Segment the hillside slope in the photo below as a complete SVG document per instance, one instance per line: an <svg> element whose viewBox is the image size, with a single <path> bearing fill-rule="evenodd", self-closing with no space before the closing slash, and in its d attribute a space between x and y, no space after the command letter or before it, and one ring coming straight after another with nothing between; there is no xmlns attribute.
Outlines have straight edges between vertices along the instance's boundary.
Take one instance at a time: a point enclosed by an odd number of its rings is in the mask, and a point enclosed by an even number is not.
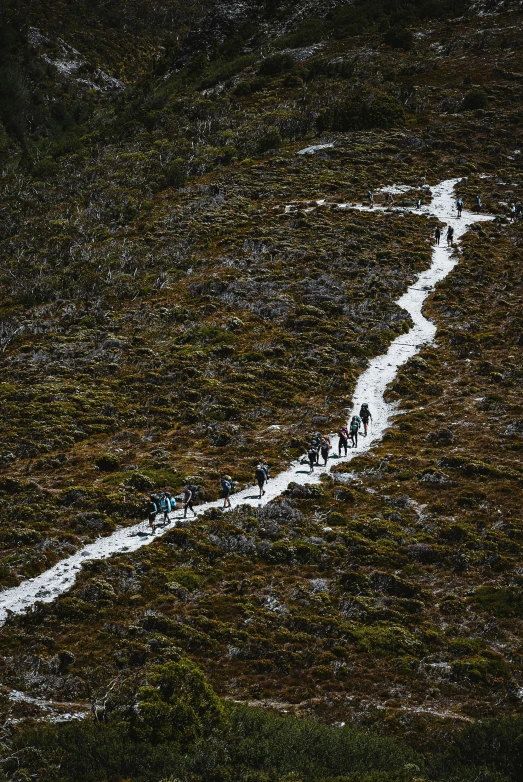
<svg viewBox="0 0 523 782"><path fill-rule="evenodd" d="M463 239L457 267L430 297L426 312L438 326L437 341L404 367L387 392L401 411L382 444L311 489L291 488L276 503L223 515L215 511L138 552L87 564L71 593L3 626L2 682L39 698L87 702L102 699L113 681L141 682L153 665L186 656L197 662L220 697L394 734L429 757L444 737L485 717L501 720L521 710L521 325L521 220L511 220L511 205L523 202L521 162L522 4L376 3L272 3L127 5L124 25L109 4L57 4L44 15L44 5L28 3L23 27L8 6L13 34L4 66L22 75L18 94L0 95L3 164L0 287L1 400L4 414L0 432L0 583L5 589L36 575L95 538L143 519L146 493L167 486L177 493L188 478L215 500L223 471L247 486L261 457L277 472L302 453L311 433L339 427L359 375L411 323L395 301L428 265L436 220L391 210L366 213L338 208L394 184L405 186L395 203L427 202L427 184L459 176L459 193L472 210L477 195L496 221L473 228ZM79 71L35 70L35 63L63 57L59 39L101 75L98 90L81 83ZM493 758L482 778L505 782L519 773ZM17 719L35 711L24 701L2 705ZM427 766L424 779L454 778ZM30 26L46 39L26 39Z"/></svg>

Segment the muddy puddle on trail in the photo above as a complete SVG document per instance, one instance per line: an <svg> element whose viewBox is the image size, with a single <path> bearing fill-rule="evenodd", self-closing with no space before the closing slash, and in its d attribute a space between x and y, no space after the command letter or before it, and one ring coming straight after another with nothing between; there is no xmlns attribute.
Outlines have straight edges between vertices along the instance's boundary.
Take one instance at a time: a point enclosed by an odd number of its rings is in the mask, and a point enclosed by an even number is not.
<svg viewBox="0 0 523 782"><path fill-rule="evenodd" d="M245 504L257 507L278 497L291 482L299 484L318 483L322 474L329 471L333 464L348 461L371 448L381 437L390 424L396 407L384 401L384 393L387 386L395 378L398 368L434 339L437 327L421 313L424 302L437 283L446 277L458 261L456 254L444 245L445 241L442 236L442 245L433 247L431 267L420 274L415 282L396 303L410 314L414 325L408 332L395 339L385 353L371 360L368 367L359 378L353 396L353 407L348 417L358 411L363 401L368 403L373 418L367 438L359 437L359 447L340 459L332 457L326 467L316 467L313 474L309 474L308 465L302 465L300 461L293 462L288 469L267 481L265 495L259 500L257 488L250 487L231 496L232 507ZM116 554L131 552L149 544L180 522L182 514L178 511L171 514L171 524L157 530L156 535L148 534L145 522L130 527L119 529L110 536L98 539L38 576L0 593L0 624L6 619L10 612L21 613L38 602L52 602L73 585L84 561L95 559L104 559ZM492 216L464 211L461 218L456 217L454 188L459 179L446 180L431 188L432 204L413 210L394 208L395 212L413 211L421 216L433 216L454 227L454 243L458 243L470 224L480 221L491 220ZM379 212L384 208L338 203L337 208ZM213 507L221 507L222 500L198 505L198 515ZM337 453L337 437L333 435L333 453Z"/></svg>

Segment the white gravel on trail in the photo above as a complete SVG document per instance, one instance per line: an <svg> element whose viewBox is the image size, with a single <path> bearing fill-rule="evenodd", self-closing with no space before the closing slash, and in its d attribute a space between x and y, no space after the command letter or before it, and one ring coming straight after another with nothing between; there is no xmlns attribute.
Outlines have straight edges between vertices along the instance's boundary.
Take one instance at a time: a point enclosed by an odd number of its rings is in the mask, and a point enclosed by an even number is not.
<svg viewBox="0 0 523 782"><path fill-rule="evenodd" d="M397 303L411 315L414 325L409 332L400 336L393 341L386 353L371 360L368 367L358 380L352 402L353 406L349 416L358 411L362 402L368 402L373 421L366 439L360 436L358 447L341 460L347 461L367 450L382 437L384 430L390 425L395 407L386 403L383 397L386 387L394 378L398 368L419 351L421 347L434 339L437 327L422 315L421 310L424 301L435 285L449 273L457 261L442 234L441 246L434 246L431 267L423 272ZM173 528L181 519L181 511L171 512L171 524L158 528L155 535L150 534L145 522L115 531L112 535L98 539L35 578L26 580L18 586L0 592L0 623L4 622L10 612L21 613L38 602L52 602L73 585L84 561L95 559L105 559L113 555L134 551L150 543ZM454 188L459 179L450 179L431 187L432 203L417 210L394 208L394 212L414 211L422 215L432 215L454 227L454 243L458 242L471 223L493 219L492 216L465 211L459 220L456 215ZM308 465L302 465L299 461L292 463L288 469L268 481L264 497L260 501L257 488L250 487L231 496L232 507L245 504L257 507L278 497L291 481L299 484L318 483L321 475L340 460L332 456L328 468L316 467L313 474L309 474ZM370 208L358 205L340 204L338 208L353 208L362 211L381 211L383 207ZM223 500L198 505L198 515L209 508L222 506ZM337 437L333 437L333 453L337 453Z"/></svg>

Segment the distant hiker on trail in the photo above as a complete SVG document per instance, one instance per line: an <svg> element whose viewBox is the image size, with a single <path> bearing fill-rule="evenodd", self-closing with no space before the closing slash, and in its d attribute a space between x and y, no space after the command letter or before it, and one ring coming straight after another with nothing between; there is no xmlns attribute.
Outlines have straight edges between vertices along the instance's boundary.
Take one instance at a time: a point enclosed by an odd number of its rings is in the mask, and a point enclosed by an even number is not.
<svg viewBox="0 0 523 782"><path fill-rule="evenodd" d="M349 428L349 432L351 441L351 447L357 447L358 439L358 433L361 426L361 420L359 416L353 415L351 420Z"/></svg>
<svg viewBox="0 0 523 782"><path fill-rule="evenodd" d="M440 244L441 232L440 228L438 227L436 227L434 234L436 244L438 245Z"/></svg>
<svg viewBox="0 0 523 782"><path fill-rule="evenodd" d="M261 464L258 464L255 470L255 479L258 485L259 489L259 498L261 499L263 495L265 495L264 485L267 479L267 476Z"/></svg>
<svg viewBox="0 0 523 782"><path fill-rule="evenodd" d="M322 439L320 449L321 455L324 461L324 466L326 466L331 448L331 441L329 436L325 435Z"/></svg>
<svg viewBox="0 0 523 782"><path fill-rule="evenodd" d="M308 449L307 453L307 457L309 462L310 468L310 473L314 472L314 467L318 460L318 454L313 444L311 443Z"/></svg>
<svg viewBox="0 0 523 782"><path fill-rule="evenodd" d="M338 432L339 435L338 452L340 458L342 449L343 447L345 456L347 456L348 442L349 438L349 434L347 426L342 425Z"/></svg>
<svg viewBox="0 0 523 782"><path fill-rule="evenodd" d="M195 516L197 515L194 509L193 504L195 500L195 487L188 484L184 486L183 495L183 500L184 518L186 518L188 509L192 511Z"/></svg>
<svg viewBox="0 0 523 782"><path fill-rule="evenodd" d="M224 500L223 508L231 507L229 496L232 490L232 479L227 475L222 475L221 481L222 497Z"/></svg>
<svg viewBox="0 0 523 782"><path fill-rule="evenodd" d="M457 208L457 214L458 218L461 218L463 207L463 202L461 198L458 198L456 206Z"/></svg>
<svg viewBox="0 0 523 782"><path fill-rule="evenodd" d="M386 202L389 207L392 207L394 204L394 200L392 194L389 192L387 192L386 195Z"/></svg>
<svg viewBox="0 0 523 782"><path fill-rule="evenodd" d="M160 507L159 508L160 500L157 494L151 494L149 500L147 504L147 510L149 525L151 529L153 534L155 533L155 522L156 516L159 511Z"/></svg>
<svg viewBox="0 0 523 782"><path fill-rule="evenodd" d="M510 210L510 217L513 223L516 219L516 208L515 204L512 204Z"/></svg>
<svg viewBox="0 0 523 782"><path fill-rule="evenodd" d="M372 190L369 190L367 193L367 197L369 201L370 207L373 208L374 204L374 194Z"/></svg>
<svg viewBox="0 0 523 782"><path fill-rule="evenodd" d="M363 424L364 431L363 432L363 436L367 436L368 430L368 426L369 420L372 420L372 416L368 407L368 403L363 403L360 409L359 416Z"/></svg>
<svg viewBox="0 0 523 782"><path fill-rule="evenodd" d="M476 195L475 200L477 210L480 210L482 207L482 201L480 196L478 195Z"/></svg>
<svg viewBox="0 0 523 782"><path fill-rule="evenodd" d="M265 473L266 477L266 480L267 482L270 478L270 469L267 463L261 463L261 467L262 469Z"/></svg>
<svg viewBox="0 0 523 782"><path fill-rule="evenodd" d="M172 509L172 497L170 493L167 489L164 489L160 496L160 509L163 513L163 520L164 524L168 524L170 520L169 515Z"/></svg>
<svg viewBox="0 0 523 782"><path fill-rule="evenodd" d="M416 207L418 210L422 207L421 206L422 203L420 198L418 198L416 202Z"/></svg>
<svg viewBox="0 0 523 782"><path fill-rule="evenodd" d="M322 437L320 432L316 432L311 439L311 445L315 448L316 452L316 463L319 464L319 454L321 446Z"/></svg>
<svg viewBox="0 0 523 782"><path fill-rule="evenodd" d="M454 228L449 224L447 228L446 239L447 237L447 246L452 246L453 242L454 230Z"/></svg>

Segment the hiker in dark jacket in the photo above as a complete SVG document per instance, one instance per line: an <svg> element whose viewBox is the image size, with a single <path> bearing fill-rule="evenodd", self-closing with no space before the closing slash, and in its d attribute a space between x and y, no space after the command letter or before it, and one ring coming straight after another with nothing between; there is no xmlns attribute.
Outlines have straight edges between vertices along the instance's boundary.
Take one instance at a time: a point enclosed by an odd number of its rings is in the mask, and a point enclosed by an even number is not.
<svg viewBox="0 0 523 782"><path fill-rule="evenodd" d="M435 240L437 245L439 245L440 244L441 232L440 228L438 227L436 227L434 234Z"/></svg>
<svg viewBox="0 0 523 782"><path fill-rule="evenodd" d="M230 476L224 475L221 479L222 498L224 499L224 503L223 508L231 508L231 503L229 498L232 490L232 480Z"/></svg>
<svg viewBox="0 0 523 782"><path fill-rule="evenodd" d="M155 533L155 522L156 516L159 511L158 503L155 501L156 495L151 495L147 504L147 510L149 525L151 529L153 534Z"/></svg>
<svg viewBox="0 0 523 782"><path fill-rule="evenodd" d="M259 498L261 499L263 495L265 495L264 485L267 479L266 473L261 464L258 464L255 470L255 479L258 485L259 489Z"/></svg>
<svg viewBox="0 0 523 782"><path fill-rule="evenodd" d="M318 453L316 449L312 443L311 443L307 452L307 456L310 466L310 473L314 472L314 466L317 462L318 458Z"/></svg>
<svg viewBox="0 0 523 782"><path fill-rule="evenodd" d="M186 518L188 509L192 511L195 516L197 515L194 509L193 504L195 499L193 489L190 485L185 485L183 492L183 500L184 518Z"/></svg>
<svg viewBox="0 0 523 782"><path fill-rule="evenodd" d="M339 434L339 441L338 445L339 457L341 454L342 448L344 449L345 457L347 454L349 435L348 428L344 425L340 427L338 434Z"/></svg>
<svg viewBox="0 0 523 782"><path fill-rule="evenodd" d="M368 430L368 426L369 422L372 418L368 405L368 403L363 403L361 406L359 416L363 424L363 436L367 436Z"/></svg>
<svg viewBox="0 0 523 782"><path fill-rule="evenodd" d="M329 435L324 435L322 439L320 449L321 455L324 461L324 466L326 466L331 448L331 441Z"/></svg>
<svg viewBox="0 0 523 782"><path fill-rule="evenodd" d="M447 230L446 236L447 240L447 244L448 246L452 246L454 233L454 228L450 225L448 225Z"/></svg>

